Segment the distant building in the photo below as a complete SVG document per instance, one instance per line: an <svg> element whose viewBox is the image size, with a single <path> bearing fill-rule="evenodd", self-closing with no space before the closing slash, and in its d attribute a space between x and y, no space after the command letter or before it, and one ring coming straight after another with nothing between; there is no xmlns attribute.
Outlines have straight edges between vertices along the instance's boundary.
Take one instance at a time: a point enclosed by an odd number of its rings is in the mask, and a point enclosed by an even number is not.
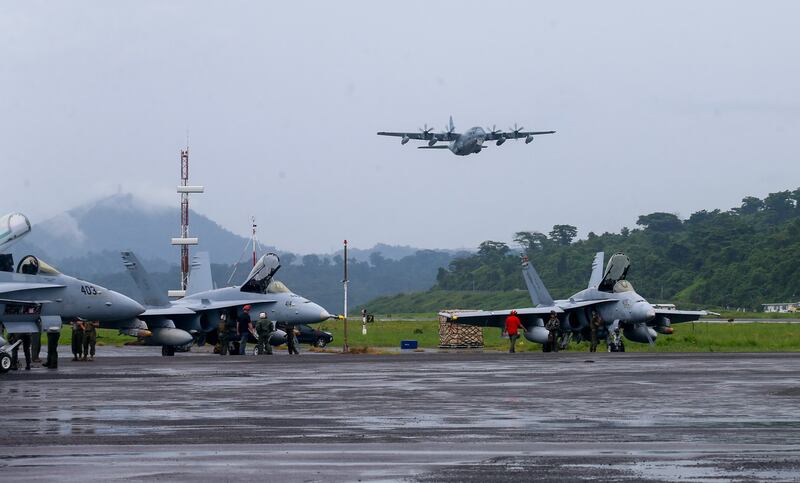
<svg viewBox="0 0 800 483"><path fill-rule="evenodd" d="M783 313L797 312L800 311L800 302L796 302L794 303L774 303L762 304L763 310L764 312Z"/></svg>

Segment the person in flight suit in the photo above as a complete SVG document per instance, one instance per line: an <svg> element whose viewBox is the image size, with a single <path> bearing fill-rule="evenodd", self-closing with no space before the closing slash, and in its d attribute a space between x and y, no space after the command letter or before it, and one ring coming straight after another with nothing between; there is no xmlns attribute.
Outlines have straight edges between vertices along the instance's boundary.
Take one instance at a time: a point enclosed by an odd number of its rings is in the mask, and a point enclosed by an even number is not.
<svg viewBox="0 0 800 483"><path fill-rule="evenodd" d="M270 337L273 331L273 324L269 321L265 312L261 312L255 326L258 340L258 351L259 355L272 355L272 348L269 342Z"/></svg>
<svg viewBox="0 0 800 483"><path fill-rule="evenodd" d="M550 317L546 323L545 327L548 331L548 337L547 341L551 351L554 352L558 352L558 333L560 329L560 322L556 315L555 311L550 311Z"/></svg>
<svg viewBox="0 0 800 483"><path fill-rule="evenodd" d="M82 354L83 343L84 329L85 331L84 321L81 319L75 319L72 324L72 344L71 342L73 357L73 361L77 361L81 358Z"/></svg>
<svg viewBox="0 0 800 483"><path fill-rule="evenodd" d="M95 322L88 321L84 323L84 333L82 349L83 353L83 360L86 361L87 357L92 361L94 360L97 337Z"/></svg>
<svg viewBox="0 0 800 483"><path fill-rule="evenodd" d="M591 341L590 348L590 352L596 352L597 347L598 343L598 332L603 324L602 320L597 312L593 312L593 314L590 323Z"/></svg>

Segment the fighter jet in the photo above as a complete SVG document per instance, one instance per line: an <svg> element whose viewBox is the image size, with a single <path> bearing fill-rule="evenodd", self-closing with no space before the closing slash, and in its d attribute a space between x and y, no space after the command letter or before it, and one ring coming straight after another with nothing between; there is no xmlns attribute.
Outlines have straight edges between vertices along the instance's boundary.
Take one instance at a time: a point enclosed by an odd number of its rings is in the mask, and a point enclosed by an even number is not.
<svg viewBox="0 0 800 483"><path fill-rule="evenodd" d="M196 336L201 337L217 330L221 313L232 319L241 313L244 305L251 305L250 316L255 320L261 311L267 313L270 320L282 322L287 325L311 324L324 321L332 317L325 309L303 297L293 293L281 282L273 278L280 267L280 261L277 255L270 252L259 259L242 285L217 289L213 288L209 258L206 252L198 252L192 259L190 275L185 297L171 302L162 290L156 287L133 252L122 252L123 262L142 294L147 310L139 316L138 323L121 329L123 333L144 338L146 343L162 346L162 355L169 356L174 355L175 347L190 344Z"/></svg>
<svg viewBox="0 0 800 483"><path fill-rule="evenodd" d="M4 252L13 244L31 231L31 223L22 213L11 213L0 218L0 333L3 325L9 333L34 333L39 331L60 330L63 320L67 321L79 318L101 322L101 326L108 323L131 321L145 310L139 303L121 294L92 283L62 274L53 267L32 255L24 256L15 268L12 255Z"/></svg>
<svg viewBox="0 0 800 483"><path fill-rule="evenodd" d="M428 128L427 124L417 132L378 132L377 135L401 137L401 144L406 144L410 139L427 141L427 146L418 146L418 149L448 149L456 155L463 156L479 152L486 147L483 143L487 141L494 141L497 146L502 145L507 139L525 139L526 144L530 143L536 135L552 134L557 131L523 131L524 127L517 127L516 122L514 127L505 132L495 127L485 130L481 127L473 127L462 133L456 133L452 116L450 116L448 125L441 134L432 132L433 128ZM446 145L437 145L439 141L450 143Z"/></svg>
<svg viewBox="0 0 800 483"><path fill-rule="evenodd" d="M523 258L522 271L534 307L515 309L525 329L523 334L529 341L543 344L547 342L548 331L544 326L544 320L553 311L558 316L563 337L560 347L565 348L571 339L579 342L590 337L589 322L594 311L600 316L605 325L597 336L600 338L615 334L620 328L626 338L635 342L653 344L659 333L672 334L671 323L692 321L713 313L705 311L693 311L656 308L635 291L630 282L626 279L630 264L628 257L620 252L612 256L603 272L604 252L598 252L595 257L588 287L565 300L553 300L536 271L527 258ZM495 311L474 311L458 313L444 312L438 314L456 323L470 325L504 327L505 318L510 314L511 309Z"/></svg>

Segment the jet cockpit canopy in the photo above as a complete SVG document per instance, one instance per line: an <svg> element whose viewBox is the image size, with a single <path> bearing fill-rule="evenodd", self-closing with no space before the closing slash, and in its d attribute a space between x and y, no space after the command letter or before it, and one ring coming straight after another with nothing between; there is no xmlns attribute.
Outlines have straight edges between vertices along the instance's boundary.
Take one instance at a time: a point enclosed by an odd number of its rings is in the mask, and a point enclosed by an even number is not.
<svg viewBox="0 0 800 483"><path fill-rule="evenodd" d="M616 283L625 280L630 266L630 260L626 255L620 252L613 255L609 260L603 275L603 279L599 285L598 289L602 291L611 292L617 292Z"/></svg>
<svg viewBox="0 0 800 483"><path fill-rule="evenodd" d="M45 262L32 255L26 255L19 263L17 267L17 272L22 274L31 275L49 275L51 276L60 275L59 271Z"/></svg>
<svg viewBox="0 0 800 483"><path fill-rule="evenodd" d="M279 293L289 293L291 292L285 284L277 280L272 280L267 287L266 293L276 294Z"/></svg>
<svg viewBox="0 0 800 483"><path fill-rule="evenodd" d="M275 253L267 253L258 260L245 281L241 288L241 292L258 293L265 294L274 275L281 266L279 258Z"/></svg>
<svg viewBox="0 0 800 483"><path fill-rule="evenodd" d="M0 218L0 253L4 253L10 246L31 231L31 225L26 216L20 213L11 213Z"/></svg>

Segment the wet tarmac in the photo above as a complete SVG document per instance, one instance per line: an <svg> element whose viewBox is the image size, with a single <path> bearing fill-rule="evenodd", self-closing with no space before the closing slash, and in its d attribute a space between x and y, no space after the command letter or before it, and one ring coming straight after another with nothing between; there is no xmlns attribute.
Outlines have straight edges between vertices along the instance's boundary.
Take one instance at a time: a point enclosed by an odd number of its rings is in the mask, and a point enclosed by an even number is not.
<svg viewBox="0 0 800 483"><path fill-rule="evenodd" d="M157 348L101 348L96 362L72 362L63 358L57 372L37 367L0 376L0 400L3 410L0 480L110 481L115 479L220 481L236 479L286 481L508 481L596 479L642 481L798 481L800 471L800 354L630 354L431 352L390 355L282 354L271 357L222 357L205 353L179 354L173 358L160 357Z"/></svg>

